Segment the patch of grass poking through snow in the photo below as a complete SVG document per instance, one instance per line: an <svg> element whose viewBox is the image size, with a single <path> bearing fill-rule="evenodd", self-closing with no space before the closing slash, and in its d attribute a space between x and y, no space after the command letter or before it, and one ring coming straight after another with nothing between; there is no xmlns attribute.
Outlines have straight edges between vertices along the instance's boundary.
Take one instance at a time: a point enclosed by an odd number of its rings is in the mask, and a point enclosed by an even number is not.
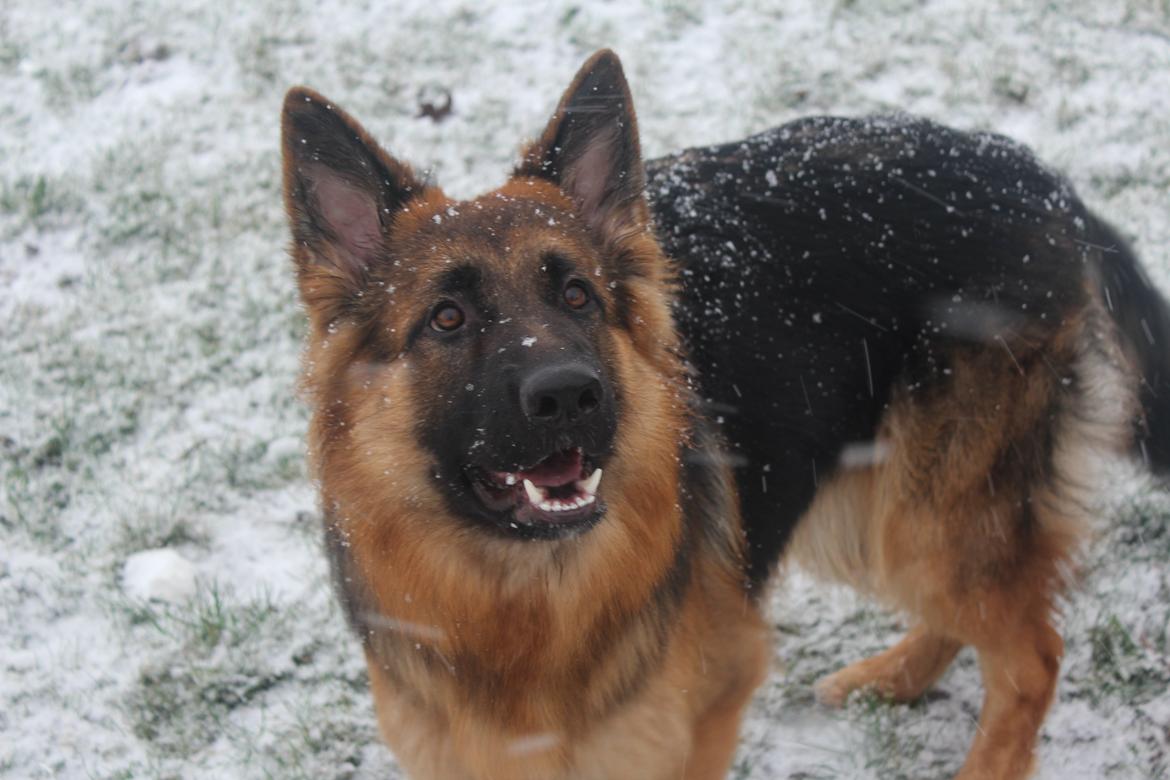
<svg viewBox="0 0 1170 780"><path fill-rule="evenodd" d="M1116 615L1108 614L1089 629L1091 667L1090 679L1094 684L1087 687L1089 697L1096 704L1107 698L1118 698L1130 705L1143 704L1164 693L1170 685L1170 668L1166 663L1166 632L1164 628L1161 636L1141 642L1136 639Z"/></svg>
<svg viewBox="0 0 1170 780"><path fill-rule="evenodd" d="M153 666L142 671L137 685L125 703L133 718L133 733L161 755L182 758L188 757L210 744L225 731L225 724L232 710L249 704L257 697L285 680L288 673L272 673L268 670L254 666L225 664L184 668L170 665Z"/></svg>
<svg viewBox="0 0 1170 780"><path fill-rule="evenodd" d="M864 766L873 771L880 777L900 780L914 778L918 780L925 776L919 759L925 747L908 726L920 705L907 705L895 703L873 691L863 691L852 696L847 706L850 719L861 728L863 734Z"/></svg>
<svg viewBox="0 0 1170 780"><path fill-rule="evenodd" d="M1166 494L1151 489L1136 494L1123 503L1111 520L1117 545L1124 548L1126 557L1129 561L1158 562L1170 561L1170 500Z"/></svg>
<svg viewBox="0 0 1170 780"><path fill-rule="evenodd" d="M368 708L369 694L367 687L355 692L338 684L331 684L325 700L303 698L292 705L288 718L282 718L272 725L269 737L282 746L282 750L269 752L259 756L263 776L285 780L349 780L363 762L364 752L369 746L380 744L380 738L373 723L361 715Z"/></svg>
<svg viewBox="0 0 1170 780"><path fill-rule="evenodd" d="M133 733L162 757L189 758L224 734L228 718L234 710L253 704L260 696L290 678L295 662L281 653L272 653L273 647L293 646L291 627L298 613L293 606L277 604L270 594L264 593L248 598L237 598L231 589L214 583L201 587L193 598L177 606L129 601L123 608L131 626L149 627L167 639L168 651L143 668L123 707L131 719Z"/></svg>
<svg viewBox="0 0 1170 780"><path fill-rule="evenodd" d="M16 464L2 472L4 483L4 500L0 507L0 527L17 530L30 540L48 549L60 549L72 541L55 520L64 509L68 507L72 499L72 490L57 470L28 470Z"/></svg>
<svg viewBox="0 0 1170 780"><path fill-rule="evenodd" d="M303 453L298 449L273 447L274 442L270 440L250 440L239 438L206 445L201 454L201 476L211 484L227 485L243 495L303 482L306 477Z"/></svg>
<svg viewBox="0 0 1170 780"><path fill-rule="evenodd" d="M0 181L0 212L17 217L15 226L18 230L28 226L45 227L52 217L64 215L79 207L81 200L65 181L40 174L19 176L11 180Z"/></svg>
<svg viewBox="0 0 1170 780"><path fill-rule="evenodd" d="M168 508L129 517L122 518L114 549L124 551L127 555L138 551L186 545L205 547L209 541L208 533L195 522L171 508Z"/></svg>
<svg viewBox="0 0 1170 780"><path fill-rule="evenodd" d="M178 607L168 607L163 611L161 622L173 626L175 634L186 640L186 644L194 650L212 651L222 644L229 648L241 647L254 637L262 636L276 628L273 624L287 619L287 607L278 605L269 593L263 592L252 598L237 599L231 589L214 582L200 588L196 596L187 603Z"/></svg>
<svg viewBox="0 0 1170 780"><path fill-rule="evenodd" d="M41 68L32 75L40 82L46 104L51 108L64 113L74 105L92 100L102 91L98 72L90 66L76 63L58 68Z"/></svg>

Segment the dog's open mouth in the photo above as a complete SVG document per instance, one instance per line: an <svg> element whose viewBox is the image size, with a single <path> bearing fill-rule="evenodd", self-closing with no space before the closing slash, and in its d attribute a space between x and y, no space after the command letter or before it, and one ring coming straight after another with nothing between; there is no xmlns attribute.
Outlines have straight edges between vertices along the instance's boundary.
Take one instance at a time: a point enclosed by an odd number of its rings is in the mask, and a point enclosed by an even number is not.
<svg viewBox="0 0 1170 780"><path fill-rule="evenodd" d="M603 471L592 464L580 447L552 453L532 466L512 471L499 471L476 467L468 468L468 478L478 499L491 511L509 513L515 523L527 525L572 525L599 515L598 491Z"/></svg>

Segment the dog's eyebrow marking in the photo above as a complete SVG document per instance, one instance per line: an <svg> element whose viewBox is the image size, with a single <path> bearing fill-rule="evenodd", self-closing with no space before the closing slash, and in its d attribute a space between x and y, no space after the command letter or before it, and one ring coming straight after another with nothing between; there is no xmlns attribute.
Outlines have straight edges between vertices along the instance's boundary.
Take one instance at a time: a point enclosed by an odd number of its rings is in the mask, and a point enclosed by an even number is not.
<svg viewBox="0 0 1170 780"><path fill-rule="evenodd" d="M559 252L555 250L547 250L541 254L541 261L542 269L547 271L555 276L563 276L573 272L575 268L574 264L566 258Z"/></svg>
<svg viewBox="0 0 1170 780"><path fill-rule="evenodd" d="M447 269L436 277L432 285L434 289L440 293L469 293L474 291L480 286L482 279L482 270L470 264L464 264Z"/></svg>

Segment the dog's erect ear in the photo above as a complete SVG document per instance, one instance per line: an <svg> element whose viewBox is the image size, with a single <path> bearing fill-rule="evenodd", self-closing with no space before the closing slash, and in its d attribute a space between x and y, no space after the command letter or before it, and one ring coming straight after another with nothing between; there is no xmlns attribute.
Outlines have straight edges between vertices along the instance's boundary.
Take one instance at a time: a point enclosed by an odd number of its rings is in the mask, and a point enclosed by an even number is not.
<svg viewBox="0 0 1170 780"><path fill-rule="evenodd" d="M356 121L317 93L304 87L291 88L285 99L282 117L282 142L285 204L290 224L302 295L308 305L339 301L362 288L371 265L377 262L386 250L387 231L395 213L422 190L407 166L386 154Z"/></svg>
<svg viewBox="0 0 1170 780"><path fill-rule="evenodd" d="M619 58L611 50L605 49L593 55L582 67L565 93L541 137L528 148L514 174L548 179L555 183L575 201L581 214L592 228L611 238L642 228L648 221L648 212L643 198L644 176L635 115L630 92Z"/></svg>

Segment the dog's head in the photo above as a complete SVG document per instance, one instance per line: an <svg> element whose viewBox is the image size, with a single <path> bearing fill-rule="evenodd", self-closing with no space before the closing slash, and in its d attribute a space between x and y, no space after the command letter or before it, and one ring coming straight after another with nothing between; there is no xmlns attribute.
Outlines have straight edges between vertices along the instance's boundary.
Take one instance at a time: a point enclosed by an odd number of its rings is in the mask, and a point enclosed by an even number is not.
<svg viewBox="0 0 1170 780"><path fill-rule="evenodd" d="M340 502L343 511L390 513L412 522L488 529L496 536L549 539L576 535L598 523L620 491L624 501L657 500L645 484L672 469L682 425L681 373L670 310L672 276L650 229L635 116L618 57L604 50L585 63L541 135L503 186L469 201L454 201L381 149L357 122L320 95L300 87L288 92L283 113L284 192L300 289L312 326L306 358L306 384L316 406L312 447L327 500Z"/></svg>

